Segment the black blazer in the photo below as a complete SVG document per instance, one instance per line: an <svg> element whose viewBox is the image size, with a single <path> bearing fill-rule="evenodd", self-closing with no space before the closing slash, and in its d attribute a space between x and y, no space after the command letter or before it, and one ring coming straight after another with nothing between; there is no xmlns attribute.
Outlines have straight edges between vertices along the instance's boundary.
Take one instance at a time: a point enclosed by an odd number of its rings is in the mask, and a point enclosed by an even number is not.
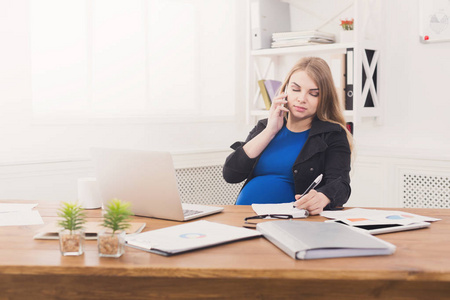
<svg viewBox="0 0 450 300"><path fill-rule="evenodd" d="M309 136L297 158L292 168L296 194L302 194L318 175L323 174L322 182L314 189L324 194L330 199L331 203L324 208L329 209L341 206L346 203L351 193L349 172L350 174L351 153L345 130L340 125L329 122L325 122L315 118L312 122ZM249 158L242 147L267 127L267 119L259 121L249 134L245 142L235 142L231 147L234 151L226 159L223 169L223 176L226 181L230 183L238 183L246 180L244 187L254 176L253 172L260 156L253 159Z"/></svg>

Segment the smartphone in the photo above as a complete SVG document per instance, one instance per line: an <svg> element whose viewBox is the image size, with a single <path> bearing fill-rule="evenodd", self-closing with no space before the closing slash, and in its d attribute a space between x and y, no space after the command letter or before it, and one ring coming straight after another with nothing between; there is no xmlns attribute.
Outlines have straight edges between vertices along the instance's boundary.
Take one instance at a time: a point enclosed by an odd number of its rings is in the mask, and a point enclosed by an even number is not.
<svg viewBox="0 0 450 300"><path fill-rule="evenodd" d="M285 95L287 92L287 84L284 90ZM280 111L279 117L280 115L280 117L283 116L283 111ZM282 107L285 107L285 104L282 104ZM285 97L285 100L287 100L287 97Z"/></svg>

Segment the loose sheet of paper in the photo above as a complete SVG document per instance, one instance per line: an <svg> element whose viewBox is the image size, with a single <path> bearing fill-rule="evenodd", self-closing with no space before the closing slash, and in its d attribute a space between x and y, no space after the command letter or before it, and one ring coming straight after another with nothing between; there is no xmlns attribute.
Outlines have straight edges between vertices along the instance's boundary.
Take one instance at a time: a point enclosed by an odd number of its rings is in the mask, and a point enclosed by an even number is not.
<svg viewBox="0 0 450 300"><path fill-rule="evenodd" d="M271 214L283 214L292 215L293 218L305 218L309 215L308 211L307 211L303 209L298 209L293 207L293 202L288 203L266 204L252 204L252 208L258 215Z"/></svg>
<svg viewBox="0 0 450 300"><path fill-rule="evenodd" d="M35 225L44 224L44 223L38 211L36 210L31 210L39 204L35 203L33 204L13 203L0 203L0 226L16 226Z"/></svg>
<svg viewBox="0 0 450 300"><path fill-rule="evenodd" d="M30 210L22 210L24 211L4 212L0 212L0 226L16 226L35 225L44 224L44 223L38 211Z"/></svg>
<svg viewBox="0 0 450 300"><path fill-rule="evenodd" d="M0 203L0 213L3 212L10 212L25 211L29 211L36 207L38 205L37 203L31 204L11 203Z"/></svg>

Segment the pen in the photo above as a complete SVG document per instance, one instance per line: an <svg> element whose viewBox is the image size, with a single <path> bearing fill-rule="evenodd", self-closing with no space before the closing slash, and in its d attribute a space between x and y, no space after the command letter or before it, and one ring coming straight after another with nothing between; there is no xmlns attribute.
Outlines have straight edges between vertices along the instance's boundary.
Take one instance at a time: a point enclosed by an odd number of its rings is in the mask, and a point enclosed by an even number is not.
<svg viewBox="0 0 450 300"><path fill-rule="evenodd" d="M305 195L312 189L313 189L321 182L323 175L324 174L320 174L310 185L300 197L299 200ZM293 208L296 208L295 204L294 206L293 204Z"/></svg>

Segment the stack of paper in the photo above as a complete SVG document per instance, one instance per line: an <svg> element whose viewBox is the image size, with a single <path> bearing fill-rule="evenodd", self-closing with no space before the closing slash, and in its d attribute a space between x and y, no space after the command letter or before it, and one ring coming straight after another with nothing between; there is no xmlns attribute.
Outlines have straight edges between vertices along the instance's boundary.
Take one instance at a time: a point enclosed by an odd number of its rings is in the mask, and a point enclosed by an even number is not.
<svg viewBox="0 0 450 300"><path fill-rule="evenodd" d="M295 32L285 32L273 33L272 38L273 41L271 47L273 48L284 47L299 46L315 44L327 44L335 42L335 35L330 33L326 33L318 31L299 31Z"/></svg>
<svg viewBox="0 0 450 300"><path fill-rule="evenodd" d="M399 211L382 210L372 209L355 208L341 211L322 211L321 216L334 220L326 222L335 222L358 228L364 229L373 234L377 234L395 232L429 227L431 222L438 221L440 219Z"/></svg>

